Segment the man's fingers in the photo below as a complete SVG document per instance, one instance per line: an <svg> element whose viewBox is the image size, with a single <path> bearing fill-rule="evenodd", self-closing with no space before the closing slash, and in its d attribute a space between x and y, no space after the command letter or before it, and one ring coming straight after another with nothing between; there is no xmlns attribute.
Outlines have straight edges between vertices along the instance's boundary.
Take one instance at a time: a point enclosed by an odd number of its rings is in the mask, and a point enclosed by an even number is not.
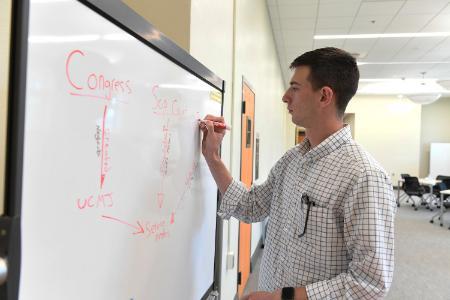
<svg viewBox="0 0 450 300"><path fill-rule="evenodd" d="M207 132L206 124L204 122L200 122L199 125L199 127L205 135Z"/></svg>
<svg viewBox="0 0 450 300"><path fill-rule="evenodd" d="M204 120L209 120L211 121L224 123L224 121L225 121L223 117L219 116L209 115L209 114L204 117Z"/></svg>
<svg viewBox="0 0 450 300"><path fill-rule="evenodd" d="M208 131L213 132L214 132L214 125L212 121L208 120L204 122L205 125Z"/></svg>

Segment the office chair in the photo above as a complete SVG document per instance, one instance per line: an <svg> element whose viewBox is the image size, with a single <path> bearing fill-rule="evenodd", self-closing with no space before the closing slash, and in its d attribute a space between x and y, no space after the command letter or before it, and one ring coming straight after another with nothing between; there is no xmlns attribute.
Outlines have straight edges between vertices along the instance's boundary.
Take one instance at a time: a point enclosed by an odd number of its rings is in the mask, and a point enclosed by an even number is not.
<svg viewBox="0 0 450 300"><path fill-rule="evenodd" d="M413 198L413 196L420 197L421 204L423 204L423 195L426 193L424 187L420 185L420 184L417 177L408 176L410 177L404 177L404 187L403 189L406 194L413 203L412 206L416 210L418 210L418 206Z"/></svg>
<svg viewBox="0 0 450 300"><path fill-rule="evenodd" d="M448 190L449 188L450 190L450 178L444 178L443 180L442 178L442 183L444 183Z"/></svg>
<svg viewBox="0 0 450 300"><path fill-rule="evenodd" d="M398 196L400 197L397 198L397 206L400 207L400 201L403 195L404 197L405 195L404 193L400 193L400 190ZM406 176L407 177L410 177L410 175L406 173L402 173L401 175L400 173L401 178L404 180ZM399 189L404 191L404 186L405 184L403 180L403 184L402 182L401 188L400 186ZM409 203L409 197L407 197L406 202L407 203Z"/></svg>
<svg viewBox="0 0 450 300"><path fill-rule="evenodd" d="M442 210L436 214L431 218L430 223L434 223L434 220L437 216L440 221L441 219L440 225L442 228L443 224L442 218L445 213L446 212ZM450 206L449 195L444 195L442 204L440 202L440 206L443 206L444 210L450 208ZM439 190L440 191L449 189L445 182L441 182L437 184L437 187ZM439 194L439 202L440 200L440 192ZM446 182L449 183L450 183L450 182Z"/></svg>

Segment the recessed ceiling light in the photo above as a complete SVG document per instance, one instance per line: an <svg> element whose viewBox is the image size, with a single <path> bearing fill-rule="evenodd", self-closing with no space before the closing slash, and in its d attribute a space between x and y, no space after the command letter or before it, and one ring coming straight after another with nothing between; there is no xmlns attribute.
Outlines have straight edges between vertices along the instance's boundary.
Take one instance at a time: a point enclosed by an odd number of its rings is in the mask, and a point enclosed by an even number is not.
<svg viewBox="0 0 450 300"><path fill-rule="evenodd" d="M446 37L450 36L450 32L419 32L415 33L388 33L366 34L357 34L335 35L315 35L314 38L315 40L330 39L363 39L386 38L400 38L423 37Z"/></svg>

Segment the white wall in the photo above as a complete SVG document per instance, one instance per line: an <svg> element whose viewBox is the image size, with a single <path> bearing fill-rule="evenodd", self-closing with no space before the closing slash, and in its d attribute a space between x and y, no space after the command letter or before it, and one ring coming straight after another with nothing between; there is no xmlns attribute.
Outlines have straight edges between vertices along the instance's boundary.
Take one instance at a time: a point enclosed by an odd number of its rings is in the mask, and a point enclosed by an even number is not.
<svg viewBox="0 0 450 300"><path fill-rule="evenodd" d="M430 143L436 142L441 143L450 143L450 118L449 114L450 110L450 97L446 98L442 98L432 104L424 105L422 109L421 136L420 170L419 176L424 177L428 176L429 172Z"/></svg>
<svg viewBox="0 0 450 300"><path fill-rule="evenodd" d="M260 139L260 179L266 178L273 165L284 153L287 147L285 143L288 129L286 119L288 115L285 105L281 100L284 90L284 84L278 60L269 17L265 1L252 1L238 0L236 4L236 31L235 48L236 54L234 83L234 93L238 101L240 97L242 75L248 81L253 88L256 95L255 106L255 131L259 133ZM252 224L252 234L251 253L253 253L261 236L261 224ZM232 153L240 153L240 135L234 135ZM234 112L234 120L240 120L240 104L237 100ZM233 165L239 166L240 162L238 157L234 157Z"/></svg>
<svg viewBox="0 0 450 300"><path fill-rule="evenodd" d="M225 80L224 116L228 123L233 126L233 131L225 136L222 146L222 158L226 166L232 170L231 159L231 135L236 133L237 126L234 125L231 119L233 106L232 89L233 51L233 1L225 1L191 0L190 50L190 54L205 65L220 77ZM224 221L222 230L223 242L221 264L221 299L233 299L236 293L237 281L237 262L238 242L237 238L238 232L238 221L234 219L230 219L230 221ZM226 265L226 256L228 252L234 253L234 268L227 270Z"/></svg>
<svg viewBox="0 0 450 300"><path fill-rule="evenodd" d="M391 177L395 186L401 173L407 173L418 176L419 172L420 138L421 124L421 106L413 103L404 97L403 99L393 96L358 96L351 100L346 112L355 114L355 140L362 145L381 164Z"/></svg>
<svg viewBox="0 0 450 300"><path fill-rule="evenodd" d="M255 132L259 133L260 139L260 179L266 178L275 161L286 151L287 146L293 146L294 136L294 127L288 128L288 123L286 109L281 100L284 90L284 86L273 39L268 12L264 1L234 0L235 17L234 21L235 31L233 40L233 1L222 1L192 0L191 30L190 53L209 68L226 80L226 93L224 115L233 129L223 142L223 157L234 178L240 178L240 134L241 93L242 75L250 83L256 95L255 106ZM234 270L225 270L225 254L229 250L237 254L238 238L238 222L234 220L225 223L223 232L224 240L222 260L222 299L232 299L236 293L236 261ZM252 228L252 254L261 235L261 224L254 224ZM291 142L286 142L291 128ZM233 67L233 44L234 46L234 70Z"/></svg>

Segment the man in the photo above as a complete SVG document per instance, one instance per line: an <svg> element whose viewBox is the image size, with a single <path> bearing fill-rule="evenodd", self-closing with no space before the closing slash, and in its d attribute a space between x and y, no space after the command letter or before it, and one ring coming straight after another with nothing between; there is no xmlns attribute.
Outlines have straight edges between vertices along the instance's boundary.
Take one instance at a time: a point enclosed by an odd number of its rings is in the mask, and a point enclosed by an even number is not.
<svg viewBox="0 0 450 300"><path fill-rule="evenodd" d="M246 222L258 222L269 216L266 240L260 270L259 289L263 290L243 297L248 300L311 299L379 299L386 295L392 281L394 262L394 216L396 206L391 183L383 168L359 145L352 140L349 126L343 123L343 117L347 104L356 92L359 79L359 72L354 58L344 51L336 48L322 48L305 53L294 60L290 66L294 71L289 87L282 99L292 117L293 123L306 129L306 137L304 141L287 152L275 165L264 183L247 190L244 185L233 179L220 159L218 152L225 130L215 129L212 121L225 122L221 117L207 116L200 126L203 132L202 151L222 196L219 213L224 218L235 217Z"/></svg>

